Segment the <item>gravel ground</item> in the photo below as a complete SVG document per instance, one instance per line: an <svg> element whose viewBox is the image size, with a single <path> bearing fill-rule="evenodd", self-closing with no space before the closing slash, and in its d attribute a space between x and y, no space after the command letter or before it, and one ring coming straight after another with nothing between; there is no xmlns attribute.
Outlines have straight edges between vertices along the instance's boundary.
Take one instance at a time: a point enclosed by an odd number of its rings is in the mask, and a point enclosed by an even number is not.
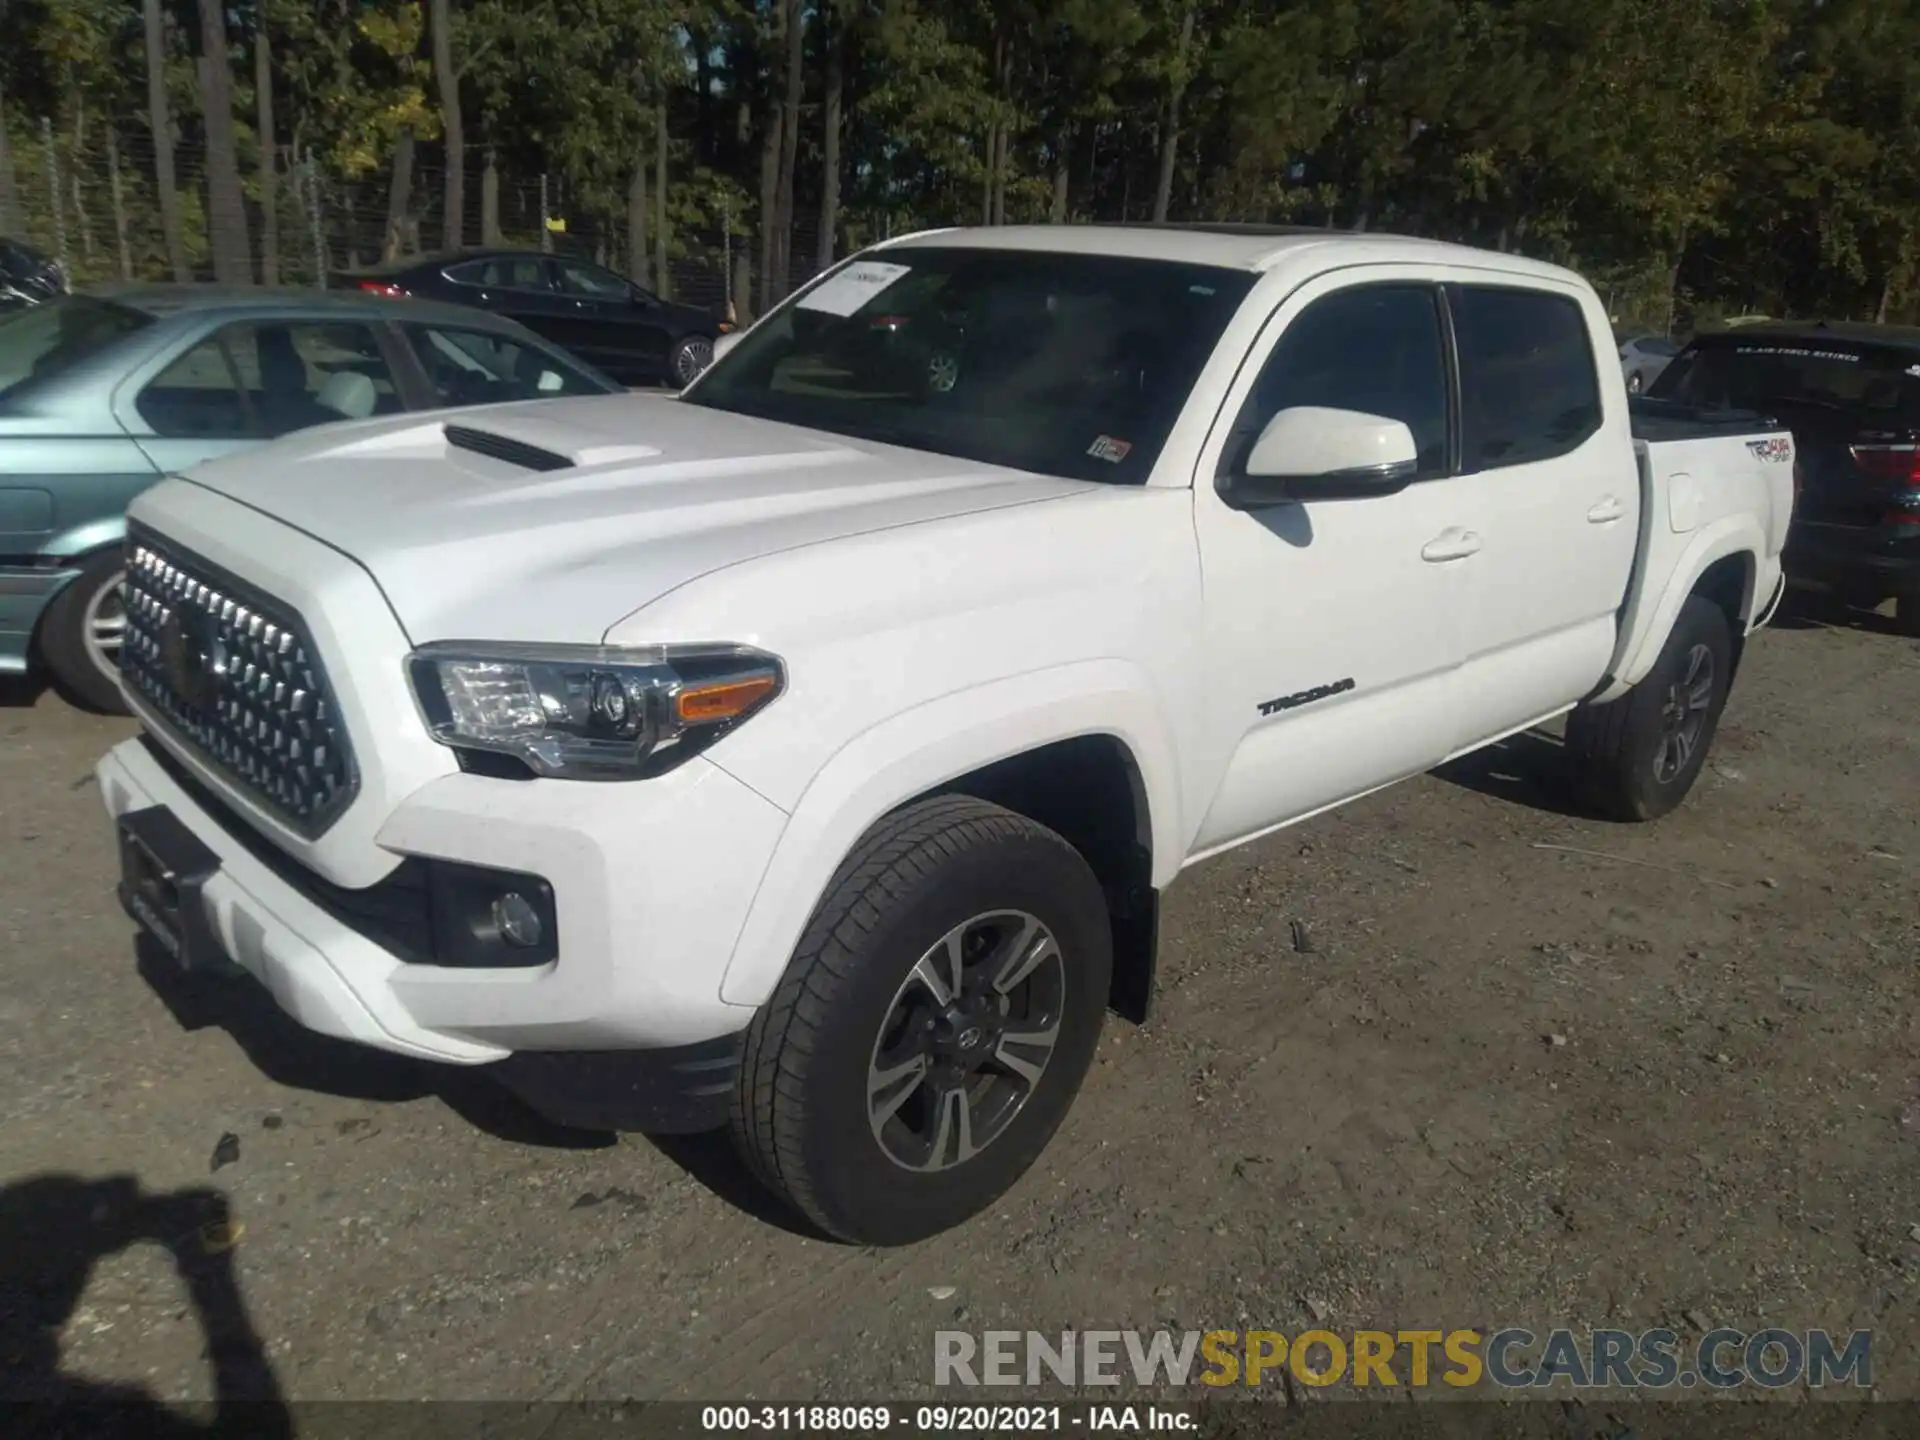
<svg viewBox="0 0 1920 1440"><path fill-rule="evenodd" d="M137 964L131 928L112 901L114 858L90 765L130 724L82 715L31 689L0 695L0 922L8 968L0 999L0 1262L8 1391L58 1372L176 1400L210 1395L215 1364L243 1366L254 1335L283 1396L304 1398L866 1398L927 1393L935 1329L1487 1327L1873 1328L1880 1394L1920 1399L1920 1011L1920 740L1920 646L1873 621L1798 612L1752 645L1708 771L1685 809L1656 827L1609 827L1561 811L1552 738L1532 735L1197 868L1166 896L1160 1011L1145 1030L1111 1021L1086 1091L1047 1156L995 1211L955 1233L904 1251L872 1252L809 1239L757 1201L722 1145L556 1131L471 1077L335 1046L299 1032L248 986L192 992Z"/></svg>

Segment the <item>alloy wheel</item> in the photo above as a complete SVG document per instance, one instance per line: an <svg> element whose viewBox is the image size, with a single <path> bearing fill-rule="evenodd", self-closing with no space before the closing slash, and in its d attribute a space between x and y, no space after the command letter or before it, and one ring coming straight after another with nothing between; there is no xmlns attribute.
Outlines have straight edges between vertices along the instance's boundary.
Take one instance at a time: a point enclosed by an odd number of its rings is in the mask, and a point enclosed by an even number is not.
<svg viewBox="0 0 1920 1440"><path fill-rule="evenodd" d="M1066 1004L1066 973L1059 946L1050 930L1033 915L1018 910L980 914L956 926L929 948L903 980L888 1009L870 1057L867 1082L868 1122L877 1142L893 1163L918 1172L942 1171L966 1162L1001 1136L1038 1087L1052 1058Z"/></svg>

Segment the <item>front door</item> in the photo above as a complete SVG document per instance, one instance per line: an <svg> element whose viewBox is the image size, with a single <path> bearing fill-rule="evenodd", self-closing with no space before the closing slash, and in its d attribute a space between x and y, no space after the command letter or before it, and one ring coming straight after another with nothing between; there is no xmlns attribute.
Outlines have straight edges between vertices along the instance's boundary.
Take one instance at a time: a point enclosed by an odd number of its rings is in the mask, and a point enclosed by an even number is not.
<svg viewBox="0 0 1920 1440"><path fill-rule="evenodd" d="M559 293L573 307L568 348L614 377L629 384L664 376L667 362L667 333L661 304L612 272L586 262L568 259L555 262Z"/></svg>
<svg viewBox="0 0 1920 1440"><path fill-rule="evenodd" d="M1195 840L1195 852L1211 851L1435 765L1450 751L1457 728L1458 609L1472 557L1449 467L1449 390L1438 286L1395 266L1327 275L1295 292L1270 319L1202 454L1194 499L1206 605L1203 644L1216 753L1227 755L1224 775ZM1400 419L1412 430L1420 455L1420 476L1397 494L1281 505L1245 512L1228 507L1214 486L1221 468L1235 465L1273 414L1294 406L1326 406Z"/></svg>

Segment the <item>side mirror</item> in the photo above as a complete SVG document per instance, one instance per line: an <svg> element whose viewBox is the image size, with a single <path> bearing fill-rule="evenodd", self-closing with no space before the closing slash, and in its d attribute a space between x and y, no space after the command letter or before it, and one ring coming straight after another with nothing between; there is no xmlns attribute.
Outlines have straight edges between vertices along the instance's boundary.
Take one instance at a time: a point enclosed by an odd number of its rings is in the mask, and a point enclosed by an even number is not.
<svg viewBox="0 0 1920 1440"><path fill-rule="evenodd" d="M1218 481L1222 498L1236 510L1312 500L1385 496L1403 489L1418 473L1418 450L1410 428L1402 421L1362 412L1319 406L1300 406L1282 410L1268 421L1242 463Z"/></svg>
<svg viewBox="0 0 1920 1440"><path fill-rule="evenodd" d="M735 346L742 337L740 331L734 331L718 336L713 343L713 362L717 362Z"/></svg>

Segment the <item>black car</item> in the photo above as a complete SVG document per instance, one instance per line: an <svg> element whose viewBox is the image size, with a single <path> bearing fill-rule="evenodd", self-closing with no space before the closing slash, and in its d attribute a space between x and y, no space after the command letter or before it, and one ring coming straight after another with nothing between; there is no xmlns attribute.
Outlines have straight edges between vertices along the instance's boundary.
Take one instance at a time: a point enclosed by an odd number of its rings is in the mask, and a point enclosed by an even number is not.
<svg viewBox="0 0 1920 1440"><path fill-rule="evenodd" d="M0 314L43 302L67 291L69 287L67 276L57 261L21 241L0 235Z"/></svg>
<svg viewBox="0 0 1920 1440"><path fill-rule="evenodd" d="M1648 398L1704 406L1726 406L1764 412L1793 431L1801 486L1785 558L1790 579L1815 585L1868 608L1894 597L1898 625L1906 633L1920 636L1920 328L1819 322L1758 324L1696 337L1648 388Z"/></svg>
<svg viewBox="0 0 1920 1440"><path fill-rule="evenodd" d="M583 259L524 250L469 249L412 257L336 276L336 283L395 298L406 295L449 301L507 316L584 359L625 385L661 382L684 387L712 361L714 338L732 328L710 310L664 300L612 271Z"/></svg>

